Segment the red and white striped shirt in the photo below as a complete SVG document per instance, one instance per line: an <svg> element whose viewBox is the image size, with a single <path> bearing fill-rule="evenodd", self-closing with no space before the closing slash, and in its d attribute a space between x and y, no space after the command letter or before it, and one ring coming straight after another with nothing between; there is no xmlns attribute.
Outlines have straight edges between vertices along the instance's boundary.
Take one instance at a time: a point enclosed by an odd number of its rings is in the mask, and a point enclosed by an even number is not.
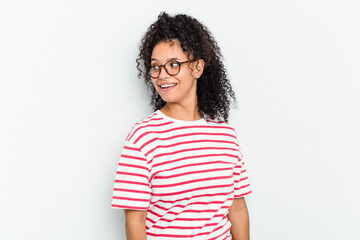
<svg viewBox="0 0 360 240"><path fill-rule="evenodd" d="M170 118L158 110L146 118L136 123L127 136L119 162L114 187L112 203L112 208L147 210L146 227L147 239L221 239L231 239L230 228L231 224L227 217L228 211L234 198L239 198L251 193L246 170L239 145L236 132L229 124L222 121L218 122L204 118L194 121L184 121Z"/></svg>

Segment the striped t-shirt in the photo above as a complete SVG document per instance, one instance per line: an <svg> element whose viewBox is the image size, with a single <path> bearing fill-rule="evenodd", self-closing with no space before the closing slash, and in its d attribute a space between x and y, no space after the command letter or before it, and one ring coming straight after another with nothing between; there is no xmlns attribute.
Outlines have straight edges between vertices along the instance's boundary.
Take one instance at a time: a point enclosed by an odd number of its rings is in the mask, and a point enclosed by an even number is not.
<svg viewBox="0 0 360 240"><path fill-rule="evenodd" d="M239 145L236 132L229 124L222 121L215 121L204 118L194 121L186 121L170 118L158 110L134 125L126 138L118 166L113 193L112 208L147 210L146 227L147 239L220 239L231 239L230 228L231 224L227 217L228 211L234 198L239 198L251 193L246 170Z"/></svg>

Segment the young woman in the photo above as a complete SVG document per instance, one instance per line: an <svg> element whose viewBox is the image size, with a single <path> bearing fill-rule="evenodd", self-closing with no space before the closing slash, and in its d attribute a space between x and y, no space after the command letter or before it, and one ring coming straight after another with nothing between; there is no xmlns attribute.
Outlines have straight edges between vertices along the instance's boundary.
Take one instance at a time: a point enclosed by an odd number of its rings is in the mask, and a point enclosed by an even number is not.
<svg viewBox="0 0 360 240"><path fill-rule="evenodd" d="M181 14L172 17L165 13L161 13L156 21L148 29L142 40L137 63L139 74L145 81L152 93L151 102L154 112L134 125L127 136L120 159L116 176L112 205L113 208L125 209L127 239L220 239L249 240L249 217L244 197L252 192L250 187L236 132L228 123L228 118L231 100L235 100L235 95L228 80L221 58L220 49L208 30L194 18Z"/></svg>

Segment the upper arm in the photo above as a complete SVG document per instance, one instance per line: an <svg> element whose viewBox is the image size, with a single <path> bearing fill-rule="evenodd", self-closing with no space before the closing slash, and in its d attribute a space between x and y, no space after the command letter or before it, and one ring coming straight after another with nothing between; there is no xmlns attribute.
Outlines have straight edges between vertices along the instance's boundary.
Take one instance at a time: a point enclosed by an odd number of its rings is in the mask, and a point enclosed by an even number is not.
<svg viewBox="0 0 360 240"><path fill-rule="evenodd" d="M230 231L233 239L242 240L248 240L250 239L249 232L249 216L245 200L242 196L241 198L234 198L234 200L231 206L230 207L229 212L227 216L229 220L231 223L231 229Z"/></svg>
<svg viewBox="0 0 360 240"><path fill-rule="evenodd" d="M124 147L120 157L114 183L112 205L110 205L114 208L127 209L140 210L147 211L150 203L151 189L150 184L148 178L149 171L146 158L144 154L138 146L133 143L129 141L125 141Z"/></svg>
<svg viewBox="0 0 360 240"><path fill-rule="evenodd" d="M139 210L125 209L125 216L126 220L125 224L126 234L126 239L137 240L145 240L147 239L146 234L146 219L147 211Z"/></svg>
<svg viewBox="0 0 360 240"><path fill-rule="evenodd" d="M127 223L145 223L146 221L147 211L139 210L128 209L124 209L125 213L126 224Z"/></svg>
<svg viewBox="0 0 360 240"><path fill-rule="evenodd" d="M233 169L234 187L234 198L241 198L251 193L252 193L252 191L248 178L247 171L243 157L242 151L240 147L238 147L238 159L237 163Z"/></svg>
<svg viewBox="0 0 360 240"><path fill-rule="evenodd" d="M232 205L230 207L229 212L228 214L230 215L238 213L245 209L247 210L247 207L244 197L240 197L242 198L234 198Z"/></svg>

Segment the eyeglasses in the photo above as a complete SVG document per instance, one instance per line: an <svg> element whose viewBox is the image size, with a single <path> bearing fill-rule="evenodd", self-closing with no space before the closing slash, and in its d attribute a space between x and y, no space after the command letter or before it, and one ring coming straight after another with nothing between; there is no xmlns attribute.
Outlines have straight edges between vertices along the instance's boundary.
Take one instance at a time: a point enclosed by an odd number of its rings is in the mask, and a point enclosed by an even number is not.
<svg viewBox="0 0 360 240"><path fill-rule="evenodd" d="M157 78L159 77L161 72L161 68L164 67L165 71L171 76L173 76L177 75L180 71L181 64L189 62L191 62L191 60L186 61L182 62L171 60L162 65L151 65L150 74L151 78Z"/></svg>

